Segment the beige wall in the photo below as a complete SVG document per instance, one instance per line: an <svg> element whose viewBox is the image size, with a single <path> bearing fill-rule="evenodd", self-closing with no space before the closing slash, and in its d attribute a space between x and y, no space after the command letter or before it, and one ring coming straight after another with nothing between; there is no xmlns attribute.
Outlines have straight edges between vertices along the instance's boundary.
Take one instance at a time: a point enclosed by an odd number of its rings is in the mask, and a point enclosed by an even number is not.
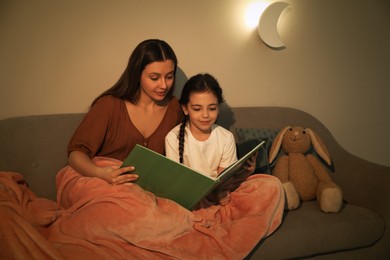
<svg viewBox="0 0 390 260"><path fill-rule="evenodd" d="M225 96L230 106L287 106L301 109L315 116L325 124L344 147L352 153L371 161L390 166L389 146L390 82L390 6L388 0L285 0L291 5L284 12L280 21L280 32L287 49L276 51L268 48L261 42L254 29L250 30L244 24L245 12L248 5L259 1L243 0L199 0L195 1L175 0L110 1L96 0L65 1L45 0L1 0L0 8L0 118L34 114L84 112L94 97L114 83L123 71L130 53L137 43L147 38L161 38L170 43L178 55L180 67L188 77L199 72L210 72L218 78L225 91Z"/></svg>

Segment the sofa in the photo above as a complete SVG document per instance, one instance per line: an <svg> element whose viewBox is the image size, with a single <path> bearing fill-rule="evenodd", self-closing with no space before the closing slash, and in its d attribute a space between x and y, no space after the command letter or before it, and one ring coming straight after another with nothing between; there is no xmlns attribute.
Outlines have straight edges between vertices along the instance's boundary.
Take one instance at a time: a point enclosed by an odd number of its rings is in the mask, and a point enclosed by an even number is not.
<svg viewBox="0 0 390 260"><path fill-rule="evenodd" d="M339 213L325 213L320 211L315 201L305 202L297 209L292 211L285 211L282 223L276 231L257 245L247 257L249 259L390 259L390 167L379 165L355 156L344 150L324 125L312 115L300 110L284 107L230 107L225 104L218 119L219 124L231 130L235 135L238 143L246 141L238 133L243 130L255 132L268 133L268 142L272 142L269 133L275 133L280 129L288 125L300 125L314 129L324 141L332 157L333 165L329 170L333 179L343 189L344 205ZM38 196L52 200L56 200L55 178L58 171L67 164L66 147L71 135L83 117L83 113L36 115L11 118L0 120L0 171L12 171L22 173L31 190Z"/></svg>

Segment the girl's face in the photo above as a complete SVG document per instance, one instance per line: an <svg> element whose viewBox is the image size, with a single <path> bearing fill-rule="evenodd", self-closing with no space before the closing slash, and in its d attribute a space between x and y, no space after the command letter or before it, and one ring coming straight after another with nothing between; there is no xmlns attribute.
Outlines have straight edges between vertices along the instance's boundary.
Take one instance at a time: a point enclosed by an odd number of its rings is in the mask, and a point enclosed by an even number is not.
<svg viewBox="0 0 390 260"><path fill-rule="evenodd" d="M174 62L171 60L167 60L165 61L157 62L153 62L145 66L144 70L142 71L140 80L141 98L145 97L149 97L152 101L162 101L165 97L173 85L174 79Z"/></svg>
<svg viewBox="0 0 390 260"><path fill-rule="evenodd" d="M189 116L189 124L191 132L195 137L198 134L208 134L211 132L211 128L217 119L219 111L219 105L217 97L211 92L207 91L202 93L191 93L190 95L188 104L182 106L185 114Z"/></svg>

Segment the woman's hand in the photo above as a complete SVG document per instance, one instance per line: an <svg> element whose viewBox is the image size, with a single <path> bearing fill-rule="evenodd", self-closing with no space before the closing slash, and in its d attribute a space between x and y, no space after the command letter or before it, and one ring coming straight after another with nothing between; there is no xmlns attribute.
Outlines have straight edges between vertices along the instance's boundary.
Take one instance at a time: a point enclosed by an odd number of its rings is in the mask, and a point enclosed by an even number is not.
<svg viewBox="0 0 390 260"><path fill-rule="evenodd" d="M134 173L135 167L131 166L120 168L119 167L119 166L114 167L112 166L108 166L106 167L101 167L98 171L96 176L102 179L103 179L109 183L114 185L125 184L127 183L136 181L138 179L138 175Z"/></svg>
<svg viewBox="0 0 390 260"><path fill-rule="evenodd" d="M138 179L138 175L134 173L135 167L131 166L120 168L120 166L114 166L100 167L95 164L88 156L83 153L79 151L72 151L69 156L69 163L72 168L79 173L85 176L90 177L97 177L102 179L113 185L123 184L136 181Z"/></svg>

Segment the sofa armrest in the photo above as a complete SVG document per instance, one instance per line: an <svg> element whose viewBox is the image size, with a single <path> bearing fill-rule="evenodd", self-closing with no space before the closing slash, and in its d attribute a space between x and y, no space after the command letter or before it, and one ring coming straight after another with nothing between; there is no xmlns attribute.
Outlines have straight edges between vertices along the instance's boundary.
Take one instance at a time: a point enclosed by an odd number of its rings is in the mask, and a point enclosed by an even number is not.
<svg viewBox="0 0 390 260"><path fill-rule="evenodd" d="M334 159L334 173L332 173L333 180L342 187L344 195L343 195L346 202L368 208L380 214L390 213L390 193L388 188L390 187L390 167L379 165L365 160L342 150L337 151L332 151Z"/></svg>

